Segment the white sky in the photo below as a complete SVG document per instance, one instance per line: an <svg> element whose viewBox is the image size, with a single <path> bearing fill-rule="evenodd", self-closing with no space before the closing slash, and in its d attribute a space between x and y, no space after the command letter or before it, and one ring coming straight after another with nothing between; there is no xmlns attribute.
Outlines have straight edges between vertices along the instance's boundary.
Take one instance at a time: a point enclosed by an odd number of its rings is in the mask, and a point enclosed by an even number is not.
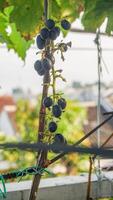
<svg viewBox="0 0 113 200"><path fill-rule="evenodd" d="M97 80L97 57L96 46L93 41L95 39L95 35L93 34L87 34L69 33L67 37L63 40L67 42L72 40L72 49L65 53L65 62L63 62L60 58L60 54L56 59L56 67L64 69L63 74L66 79L67 79L67 83L66 84L61 82L59 82L59 88L64 87L69 84L73 81L80 81L84 83L87 82L93 82ZM27 54L26 63L24 67L24 64L13 51L14 50L9 51L8 52L6 48L0 48L0 85L2 88L0 91L4 93L10 92L12 88L19 87L21 87L25 89L29 88L38 93L42 90L41 89L42 77L38 76L34 69L34 63L37 58L36 54L37 50L38 49L32 48L30 49ZM103 57L109 71L109 75L106 71L104 65L103 68L103 76L102 78L104 82L108 82L113 81L113 38L112 38L105 36L100 38L102 39L101 40L102 48L108 48L112 50L110 51L103 51ZM89 50L73 50L73 48L92 48ZM78 28L80 27L80 23L76 22L78 23L74 23L74 27Z"/></svg>

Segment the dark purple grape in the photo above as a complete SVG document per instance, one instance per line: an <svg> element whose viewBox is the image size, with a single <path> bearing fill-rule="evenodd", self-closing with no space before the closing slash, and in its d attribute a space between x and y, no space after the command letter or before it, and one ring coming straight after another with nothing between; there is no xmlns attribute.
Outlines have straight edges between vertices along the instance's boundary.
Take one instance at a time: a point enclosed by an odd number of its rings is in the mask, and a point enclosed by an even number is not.
<svg viewBox="0 0 113 200"><path fill-rule="evenodd" d="M55 117L59 118L60 117L62 113L61 109L59 105L54 105L52 108L52 112Z"/></svg>
<svg viewBox="0 0 113 200"><path fill-rule="evenodd" d="M60 109L65 109L66 105L66 100L64 98L60 98L59 100L58 98L58 105L62 108Z"/></svg>
<svg viewBox="0 0 113 200"><path fill-rule="evenodd" d="M58 38L59 34L60 36L60 28L58 27L54 27L54 29Z"/></svg>
<svg viewBox="0 0 113 200"><path fill-rule="evenodd" d="M46 40L49 36L49 32L47 28L42 28L44 29L41 29L40 35L43 40Z"/></svg>
<svg viewBox="0 0 113 200"><path fill-rule="evenodd" d="M38 35L36 39L37 46L39 49L43 49L45 46L45 40L42 39L40 35Z"/></svg>
<svg viewBox="0 0 113 200"><path fill-rule="evenodd" d="M58 143L59 144L66 144L66 141L63 135L59 133L57 133L54 138L54 142Z"/></svg>
<svg viewBox="0 0 113 200"><path fill-rule="evenodd" d="M55 40L57 37L57 33L54 27L51 31L50 29L49 36L50 41L51 40Z"/></svg>
<svg viewBox="0 0 113 200"><path fill-rule="evenodd" d="M44 60L43 58L41 62L43 67L44 67L45 71L47 71L51 69L52 67L52 63L50 59L46 58L44 58Z"/></svg>
<svg viewBox="0 0 113 200"><path fill-rule="evenodd" d="M51 98L52 97L45 97L43 101L44 106L48 108L51 106L52 106L53 102Z"/></svg>
<svg viewBox="0 0 113 200"><path fill-rule="evenodd" d="M57 129L57 124L56 123L52 121L52 122L49 123L49 131L51 132L55 132Z"/></svg>
<svg viewBox="0 0 113 200"><path fill-rule="evenodd" d="M34 67L38 74L41 76L45 74L45 70L42 65L40 60L37 60L34 65Z"/></svg>
<svg viewBox="0 0 113 200"><path fill-rule="evenodd" d="M57 149L56 151L56 147L55 149L54 145L58 145L67 144L67 142L63 135L59 133L57 133L54 138L54 142L52 143L53 147L54 147L52 151L55 153L61 153L61 151Z"/></svg>
<svg viewBox="0 0 113 200"><path fill-rule="evenodd" d="M47 28L51 30L55 25L55 23L52 19L48 19L46 22L46 24Z"/></svg>
<svg viewBox="0 0 113 200"><path fill-rule="evenodd" d="M69 22L65 19L61 21L61 25L63 29L68 30L69 30L71 26L70 22Z"/></svg>

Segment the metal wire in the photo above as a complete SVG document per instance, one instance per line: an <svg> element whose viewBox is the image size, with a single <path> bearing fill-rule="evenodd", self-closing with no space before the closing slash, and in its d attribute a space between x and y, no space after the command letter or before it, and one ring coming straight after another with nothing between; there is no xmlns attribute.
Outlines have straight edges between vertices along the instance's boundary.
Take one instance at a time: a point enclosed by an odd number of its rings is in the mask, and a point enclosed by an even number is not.
<svg viewBox="0 0 113 200"><path fill-rule="evenodd" d="M98 89L97 106L97 125L100 124L100 106L101 90L101 70L102 72L101 61L102 51L100 41L100 31L99 28L96 34L96 37L94 41L97 46L97 54L98 58L97 59L98 63L97 65L98 81L98 87L97 91ZM101 135L100 135L101 133L99 128L97 131L97 144L98 148L100 147L101 143L100 138L101 140ZM98 156L98 169L100 169L100 159Z"/></svg>

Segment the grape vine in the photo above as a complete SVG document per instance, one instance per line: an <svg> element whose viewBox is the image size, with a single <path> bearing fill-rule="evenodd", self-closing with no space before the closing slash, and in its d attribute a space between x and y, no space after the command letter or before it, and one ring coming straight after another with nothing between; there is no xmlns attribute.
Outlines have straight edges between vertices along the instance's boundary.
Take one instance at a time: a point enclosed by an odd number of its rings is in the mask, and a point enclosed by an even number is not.
<svg viewBox="0 0 113 200"><path fill-rule="evenodd" d="M34 64L34 68L36 71L38 75L43 76L43 88L41 105L40 112L39 120L38 141L41 142L45 142L49 144L65 144L67 143L65 138L64 137L61 133L57 133L58 123L61 118L62 114L65 110L66 106L66 101L64 98L62 93L58 93L57 90L56 85L56 81L59 77L62 81L66 81L64 77L62 75L62 70L60 69L56 69L55 66L55 54L56 52L61 54L61 58L64 62L64 53L69 49L67 48L71 47L71 42L65 43L61 42L55 44L55 41L60 34L60 32L59 23L61 23L61 27L65 30L69 30L70 28L70 23L65 19L64 19L60 22L56 24L54 20L52 19L47 19L46 15L45 26L40 31L40 35L37 35L36 42L37 46L39 50L37 54L41 54L41 59L36 60ZM35 200L38 189L39 183L40 183L41 175L35 175L31 190L30 196L29 200ZM43 152L38 152L38 157L37 164L42 167L47 166L49 161L47 158L47 153L49 152L41 151ZM52 94L48 96L48 90L51 86L52 90ZM54 151L54 153L61 153L58 151Z"/></svg>
<svg viewBox="0 0 113 200"><path fill-rule="evenodd" d="M46 110L45 124L44 131L44 138L43 136L42 142L53 143L65 143L66 141L62 134L61 133L57 133L58 123L61 118L62 114L65 110L66 106L66 101L63 97L61 93L57 93L56 84L56 79L61 78L64 82L65 80L66 79L62 76L62 72L61 68L60 70L55 69L55 55L54 57L55 52L60 52L62 60L64 61L64 52L66 52L71 45L71 42L67 43L60 42L55 44L55 42L54 42L60 34L60 29L57 22L57 26L53 19L48 19L45 24L45 27L42 28L39 35L36 37L37 48L42 51L37 52L41 54L41 60L37 60L34 65L34 67L39 76L44 76L46 72L50 73L50 82L47 86L52 87L52 95L48 96L43 99L43 104ZM60 23L63 29L65 30L69 30L70 28L70 23L65 19L63 19ZM49 46L49 54L45 54L45 46L46 48ZM49 40L50 41L49 45L48 45L47 41Z"/></svg>

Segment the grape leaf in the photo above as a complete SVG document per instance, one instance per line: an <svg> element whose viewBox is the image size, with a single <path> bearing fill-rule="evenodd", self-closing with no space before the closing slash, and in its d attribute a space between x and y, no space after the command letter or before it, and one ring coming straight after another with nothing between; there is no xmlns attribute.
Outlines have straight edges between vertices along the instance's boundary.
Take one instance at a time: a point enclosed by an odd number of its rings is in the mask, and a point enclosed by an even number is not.
<svg viewBox="0 0 113 200"><path fill-rule="evenodd" d="M10 45L12 46L8 45L8 48L12 48L13 46L13 48L18 55L20 57L24 60L26 56L26 53L30 46L33 42L33 40L26 41L23 37L22 38L20 32L17 31L16 26L14 23L11 23L10 26L11 30L11 34L9 36L10 40L12 45Z"/></svg>
<svg viewBox="0 0 113 200"><path fill-rule="evenodd" d="M96 29L100 27L106 18L108 18L107 26L106 31L106 32L110 34L113 29L113 1L109 0L105 1L107 0L94 0L93 3L89 0L86 0L85 3L85 10L82 20L83 26L84 24L85 29L92 31L96 31Z"/></svg>
<svg viewBox="0 0 113 200"><path fill-rule="evenodd" d="M8 23L8 19L6 15L4 15L1 11L0 13L0 42L2 43L6 43L7 44L11 43L7 32Z"/></svg>
<svg viewBox="0 0 113 200"><path fill-rule="evenodd" d="M57 0L53 1L50 1L50 16L51 14L52 18L56 20L56 22L60 22L64 17L64 19L66 19L71 22L75 21L76 18L78 18L80 13L83 8L84 2L84 0L65 0L67 1L61 0ZM58 25L63 33L64 36L66 36L69 31L65 31L60 25L60 23Z"/></svg>
<svg viewBox="0 0 113 200"><path fill-rule="evenodd" d="M20 57L24 60L25 58L27 49L28 49L33 41L34 40L27 41L23 38L22 38L20 33L17 31L16 26L14 23L10 23L9 20L9 16L13 8L12 6L10 7L9 7L4 10L4 15L1 11L0 14L0 42L2 43L6 43L9 50L10 49L14 49L14 50L18 55Z"/></svg>
<svg viewBox="0 0 113 200"><path fill-rule="evenodd" d="M26 52L32 42L33 37L37 35L37 34L44 25L43 14L43 2L45 1L39 0L0 0L0 42L2 43L6 43L8 47L14 49L21 58L24 59L26 54L25 52ZM67 31L65 31L61 28L60 24L61 18L65 18L71 22L75 21L75 19L79 17L79 16L82 10L83 12L82 22L85 28L86 29L90 31L96 31L98 27L99 28L106 18L108 19L107 23L106 32L109 34L111 34L113 30L113 0L77 0L50 0L49 3L49 17L54 19L57 24L61 29L65 36L67 33ZM11 30L10 34L6 31L9 26Z"/></svg>
<svg viewBox="0 0 113 200"><path fill-rule="evenodd" d="M82 10L84 6L84 0L78 0L80 1L76 0L66 0L68 1L60 0L56 0L56 1L60 7L61 9L61 20L62 18L66 18L71 22L73 22L78 16L79 18L79 15Z"/></svg>
<svg viewBox="0 0 113 200"><path fill-rule="evenodd" d="M7 0L0 0L0 11L3 11L6 6L7 8L8 4Z"/></svg>
<svg viewBox="0 0 113 200"><path fill-rule="evenodd" d="M113 14L112 15L113 12L112 10L112 13L110 14L109 14L106 28L106 33L108 33L110 35L113 31Z"/></svg>
<svg viewBox="0 0 113 200"><path fill-rule="evenodd" d="M39 30L39 28L42 23L42 19L43 11L42 1L40 0L22 0L7 0L11 3L10 4L14 6L14 8L10 16L10 20L11 22L16 24L17 30L20 31L23 36L25 35L29 36L30 40Z"/></svg>

